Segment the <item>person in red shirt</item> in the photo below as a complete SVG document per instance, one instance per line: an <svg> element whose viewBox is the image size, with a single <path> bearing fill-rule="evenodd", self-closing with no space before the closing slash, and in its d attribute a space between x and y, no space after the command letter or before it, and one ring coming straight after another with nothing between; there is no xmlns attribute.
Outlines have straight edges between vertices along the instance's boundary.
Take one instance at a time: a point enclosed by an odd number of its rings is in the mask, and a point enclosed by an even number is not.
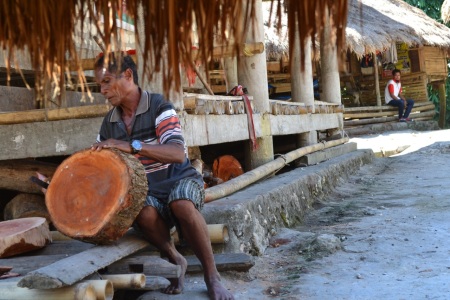
<svg viewBox="0 0 450 300"><path fill-rule="evenodd" d="M409 118L409 115L414 105L414 101L411 99L407 99L403 96L401 84L401 71L395 68L392 72L393 78L387 84L385 90L385 103L389 105L398 107L399 118L399 122L410 122L414 120Z"/></svg>

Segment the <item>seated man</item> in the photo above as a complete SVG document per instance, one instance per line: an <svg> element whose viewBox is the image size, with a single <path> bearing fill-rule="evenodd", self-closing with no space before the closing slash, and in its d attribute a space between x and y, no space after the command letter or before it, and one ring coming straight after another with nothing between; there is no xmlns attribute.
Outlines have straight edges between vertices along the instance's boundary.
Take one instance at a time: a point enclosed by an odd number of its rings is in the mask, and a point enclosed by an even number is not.
<svg viewBox="0 0 450 300"><path fill-rule="evenodd" d="M131 57L118 54L111 54L107 62L102 55L95 63L95 77L103 95L114 106L104 119L96 143L92 145L92 150L99 151L103 149L112 148L135 155L144 165L149 185L145 206L136 218L135 223L149 241L155 246L173 263L181 266L181 274L179 278L170 280L171 284L163 291L168 294L180 294L183 290L187 261L177 250L172 243L169 230L175 225L180 228L184 237L202 264L206 286L211 299L231 300L235 298L222 284L215 263L206 223L200 212L204 201L203 177L191 165L186 153L186 146L182 134L179 119L171 103L167 102L162 95L151 93L141 89L138 84L137 67ZM39 179L47 181L43 174L38 174Z"/></svg>
<svg viewBox="0 0 450 300"><path fill-rule="evenodd" d="M398 107L399 118L399 122L408 122L414 121L408 117L414 105L414 101L411 99L407 99L403 96L402 92L401 81L400 83L401 74L400 70L394 69L392 72L393 78L387 84L385 91L385 102L389 105Z"/></svg>

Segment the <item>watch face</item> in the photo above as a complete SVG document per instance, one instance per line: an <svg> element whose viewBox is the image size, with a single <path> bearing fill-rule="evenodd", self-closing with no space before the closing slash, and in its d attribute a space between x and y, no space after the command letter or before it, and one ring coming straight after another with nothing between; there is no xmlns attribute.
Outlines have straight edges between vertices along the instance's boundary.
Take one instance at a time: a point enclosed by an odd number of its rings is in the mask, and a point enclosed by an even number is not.
<svg viewBox="0 0 450 300"><path fill-rule="evenodd" d="M133 140L131 144L132 147L138 151L142 150L142 146L141 142L137 140Z"/></svg>

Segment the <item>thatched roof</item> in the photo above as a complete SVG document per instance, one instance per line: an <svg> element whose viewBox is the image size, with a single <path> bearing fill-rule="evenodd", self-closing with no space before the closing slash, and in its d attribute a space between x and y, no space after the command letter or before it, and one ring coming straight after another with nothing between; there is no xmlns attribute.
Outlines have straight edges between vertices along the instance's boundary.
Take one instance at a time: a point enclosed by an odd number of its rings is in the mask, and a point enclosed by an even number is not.
<svg viewBox="0 0 450 300"><path fill-rule="evenodd" d="M253 20L255 0L242 1L230 0L120 0L32 0L16 0L14 1L0 1L0 47L7 50L12 60L17 51L25 49L29 52L32 64L36 70L43 72L43 78L63 79L62 71L66 70L68 60L77 63L80 58L73 40L76 24L88 22L89 26L95 28L101 41L105 44L107 51L111 51L118 36L120 35L116 21L116 13L124 11L125 7L128 14L134 19L136 24L143 23L143 34L139 35L140 26L136 26L136 39L143 51L146 74L151 77L153 71L163 69L164 89L167 93L171 86L180 87L180 64L191 64L192 40L191 35L194 22L196 22L199 42L198 48L199 58L207 66L206 62L212 56L215 37L219 36L221 40L234 40L236 44L236 53L241 50L247 26L242 20ZM336 29L338 47L342 45L346 20L347 0L305 0L303 1L289 1L288 14L298 18L300 41L304 42L305 38L321 31L325 20L331 17ZM280 0L272 0L279 12L281 14ZM330 14L325 15L325 7L329 7ZM83 73L80 65L79 72L81 78ZM142 6L143 14L140 14L139 6ZM288 22L295 22L294 17ZM121 45L115 45L116 50Z"/></svg>
<svg viewBox="0 0 450 300"><path fill-rule="evenodd" d="M444 25L427 16L423 11L410 5L403 1L397 0L349 0L348 21L346 31L346 42L349 49L360 55L389 47L392 42L403 42L409 45L418 46L426 45L449 49L450 47L450 29Z"/></svg>
<svg viewBox="0 0 450 300"><path fill-rule="evenodd" d="M390 46L392 42L404 42L409 45L419 46L424 45L434 46L449 49L450 47L450 29L444 25L427 16L423 11L410 5L403 1L397 0L348 0L348 8L347 25L345 30L346 42L346 47L354 52L359 56L378 50L382 50ZM266 39L265 44L268 51L268 59L288 53L289 49L289 45L286 32L282 30L279 36L276 35L274 29L266 24ZM282 19L284 27L281 28L286 30L287 20L287 15L284 15ZM266 20L268 19L268 6L265 6ZM445 1L450 4L450 0Z"/></svg>
<svg viewBox="0 0 450 300"><path fill-rule="evenodd" d="M447 23L450 21L450 0L445 0L441 8L441 16L444 22Z"/></svg>

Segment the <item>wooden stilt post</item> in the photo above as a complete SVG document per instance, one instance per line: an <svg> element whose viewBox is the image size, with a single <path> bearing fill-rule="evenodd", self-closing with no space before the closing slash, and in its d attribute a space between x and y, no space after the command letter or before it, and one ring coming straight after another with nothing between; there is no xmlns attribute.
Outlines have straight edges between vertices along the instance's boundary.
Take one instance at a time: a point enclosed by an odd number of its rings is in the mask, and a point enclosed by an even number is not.
<svg viewBox="0 0 450 300"><path fill-rule="evenodd" d="M224 68L227 84L227 92L228 92L234 87L238 85L237 61L237 57L228 57L224 58Z"/></svg>
<svg viewBox="0 0 450 300"><path fill-rule="evenodd" d="M381 107L382 106L380 92L379 80L378 63L376 53L373 53L374 72L375 82L375 88L376 96L377 106Z"/></svg>
<svg viewBox="0 0 450 300"><path fill-rule="evenodd" d="M440 109L439 122L439 126L441 129L445 128L446 124L446 95L445 82L443 82L439 84L439 97Z"/></svg>
<svg viewBox="0 0 450 300"><path fill-rule="evenodd" d="M337 49L335 44L336 39L332 33L332 28L330 24L330 18L327 18L327 21L322 32L320 48L320 53L322 85L323 97L322 101L333 103L337 103L341 104L340 77L339 75L338 62ZM325 11L329 12L328 6Z"/></svg>
<svg viewBox="0 0 450 300"><path fill-rule="evenodd" d="M340 78L338 64L338 57L336 43L336 38L332 31L333 29L330 23L331 18L326 18L326 22L321 35L320 54L321 68L322 90L321 100L327 102L341 104L341 99ZM334 136L341 133L343 129L343 121L338 128L328 130L328 136ZM326 13L329 14L329 9L326 5Z"/></svg>
<svg viewBox="0 0 450 300"><path fill-rule="evenodd" d="M239 58L238 73L239 83L248 89L249 94L253 96L255 106L261 117L261 136L257 138L258 149L254 151L251 149L251 145L249 142L246 152L246 170L253 169L268 162L273 160L273 142L271 132L269 114L270 108L268 92L267 70L265 50L262 53L251 56L244 56ZM246 38L246 43L260 42L264 42L264 29L262 11L262 0L255 0L256 12L255 26L250 26Z"/></svg>
<svg viewBox="0 0 450 300"><path fill-rule="evenodd" d="M300 42L297 34L293 43L290 44L294 46L293 54L291 59L292 63L291 72L291 81L292 101L296 102L305 103L306 107L311 107L311 112L314 112L314 96L313 79L311 53L311 40L309 37L303 49L301 49ZM310 131L298 135L297 140L297 146L302 147L317 143L317 135L316 131ZM301 67L302 64L301 59L302 50L304 54L303 69Z"/></svg>

